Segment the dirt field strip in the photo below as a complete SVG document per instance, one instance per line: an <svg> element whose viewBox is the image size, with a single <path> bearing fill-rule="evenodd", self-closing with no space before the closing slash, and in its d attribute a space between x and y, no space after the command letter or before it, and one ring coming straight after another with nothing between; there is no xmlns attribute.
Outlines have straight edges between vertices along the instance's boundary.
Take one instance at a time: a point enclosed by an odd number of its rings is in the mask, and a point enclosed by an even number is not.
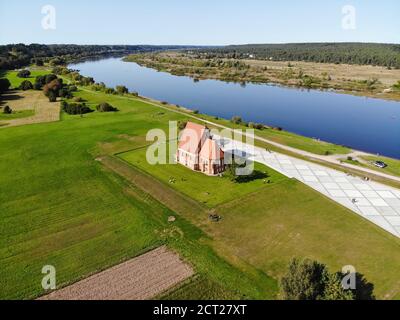
<svg viewBox="0 0 400 320"><path fill-rule="evenodd" d="M2 106L9 105L13 111L30 110L34 110L35 114L30 117L8 120L2 120L0 123L5 123L8 125L0 126L4 128L12 126L18 126L37 123L55 122L60 120L60 103L53 103L49 102L47 97L44 96L43 92L30 90L28 91L20 91L9 94L3 95L2 100Z"/></svg>
<svg viewBox="0 0 400 320"><path fill-rule="evenodd" d="M143 300L150 299L173 287L192 276L194 272L190 266L180 260L179 256L163 246L145 254L92 276L67 287L51 293L38 299L39 300Z"/></svg>

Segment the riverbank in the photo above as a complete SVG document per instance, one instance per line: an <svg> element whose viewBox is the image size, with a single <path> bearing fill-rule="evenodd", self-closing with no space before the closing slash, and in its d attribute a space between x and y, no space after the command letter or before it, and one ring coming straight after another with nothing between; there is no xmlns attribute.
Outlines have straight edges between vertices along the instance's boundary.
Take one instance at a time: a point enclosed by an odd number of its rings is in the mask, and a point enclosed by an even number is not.
<svg viewBox="0 0 400 320"><path fill-rule="evenodd" d="M383 67L343 65L303 62L281 62L261 60L229 59L205 59L195 58L191 55L177 52L160 52L162 53L135 54L125 57L124 61L136 63L140 65L179 76L190 76L194 81L210 79L241 83L277 84L290 87L334 91L339 93L370 97L389 100L400 101L400 90L396 85L400 78L400 70L389 70Z"/></svg>

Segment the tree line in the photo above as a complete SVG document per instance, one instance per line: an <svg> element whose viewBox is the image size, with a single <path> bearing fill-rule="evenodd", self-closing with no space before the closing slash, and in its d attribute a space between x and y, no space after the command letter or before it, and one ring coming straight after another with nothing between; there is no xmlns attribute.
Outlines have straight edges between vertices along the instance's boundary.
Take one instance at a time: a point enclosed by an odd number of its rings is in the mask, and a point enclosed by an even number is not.
<svg viewBox="0 0 400 320"><path fill-rule="evenodd" d="M189 48L185 46L162 46L140 45L52 45L32 44L28 45L22 44L11 44L0 46L0 70L8 70L17 69L33 63L38 65L42 65L46 62L54 65L62 65L66 63L83 59L108 56L120 56L133 53L158 51L163 50L173 50Z"/></svg>
<svg viewBox="0 0 400 320"><path fill-rule="evenodd" d="M196 50L184 50L200 58L220 58L243 59L254 58L254 59L278 61L300 61L324 63L347 64L374 65L400 69L400 44L355 43L296 43L294 44L265 44L243 45L237 45L215 48L207 48Z"/></svg>

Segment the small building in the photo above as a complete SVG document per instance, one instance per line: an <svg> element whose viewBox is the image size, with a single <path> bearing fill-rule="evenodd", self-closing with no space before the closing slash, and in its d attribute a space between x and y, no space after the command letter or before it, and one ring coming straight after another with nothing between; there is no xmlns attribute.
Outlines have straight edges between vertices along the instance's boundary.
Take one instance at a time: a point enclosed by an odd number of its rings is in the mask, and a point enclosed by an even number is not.
<svg viewBox="0 0 400 320"><path fill-rule="evenodd" d="M185 128L182 132L179 140L178 149L176 157L177 163L185 166L195 171L199 171L209 175L216 175L225 171L225 167L224 153L216 141L212 139L209 129L204 126L190 122L188 122Z"/></svg>

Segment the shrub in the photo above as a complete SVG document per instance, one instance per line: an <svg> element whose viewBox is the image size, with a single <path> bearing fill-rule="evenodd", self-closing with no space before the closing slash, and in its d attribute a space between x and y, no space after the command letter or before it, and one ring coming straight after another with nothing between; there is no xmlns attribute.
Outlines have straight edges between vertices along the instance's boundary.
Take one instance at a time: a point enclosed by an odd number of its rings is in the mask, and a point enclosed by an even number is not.
<svg viewBox="0 0 400 320"><path fill-rule="evenodd" d="M65 98L69 99L73 97L72 93L71 93L67 87L64 87L59 90L59 96Z"/></svg>
<svg viewBox="0 0 400 320"><path fill-rule="evenodd" d="M6 114L11 114L12 112L12 110L8 105L3 108L3 113Z"/></svg>
<svg viewBox="0 0 400 320"><path fill-rule="evenodd" d="M124 86L120 85L119 85L115 87L117 88L116 89L117 93L122 95L124 94L128 94L129 92L128 88Z"/></svg>
<svg viewBox="0 0 400 320"><path fill-rule="evenodd" d="M61 107L62 105L62 110L68 114L72 115L76 115L80 114L80 115L93 112L93 110L88 107L87 107L85 103L80 104L76 103L68 103L64 101L63 101Z"/></svg>
<svg viewBox="0 0 400 320"><path fill-rule="evenodd" d="M24 90L24 91L33 89L33 85L30 81L26 80L25 80L20 84L19 88L20 90Z"/></svg>
<svg viewBox="0 0 400 320"><path fill-rule="evenodd" d="M116 91L112 88L106 88L105 91L106 94L116 94Z"/></svg>
<svg viewBox="0 0 400 320"><path fill-rule="evenodd" d="M10 89L11 84L9 80L5 78L1 78L0 81L0 93L2 93Z"/></svg>
<svg viewBox="0 0 400 320"><path fill-rule="evenodd" d="M96 107L96 109L97 111L102 112L114 112L118 111L118 109L105 102L100 104Z"/></svg>
<svg viewBox="0 0 400 320"><path fill-rule="evenodd" d="M26 78L30 77L31 73L30 71L25 69L26 70L22 70L17 73L17 77L22 78Z"/></svg>
<svg viewBox="0 0 400 320"><path fill-rule="evenodd" d="M75 102L83 102L83 99L80 97L74 97L73 100Z"/></svg>
<svg viewBox="0 0 400 320"><path fill-rule="evenodd" d="M193 113L195 114L199 114L199 110L194 110Z"/></svg>
<svg viewBox="0 0 400 320"><path fill-rule="evenodd" d="M55 91L51 90L49 91L48 91L46 96L47 96L50 102L56 102L57 100L57 95Z"/></svg>
<svg viewBox="0 0 400 320"><path fill-rule="evenodd" d="M78 90L78 88L74 85L70 85L69 87L69 91L72 92L77 92Z"/></svg>
<svg viewBox="0 0 400 320"><path fill-rule="evenodd" d="M241 117L239 116L234 116L233 118L232 116L231 122L238 125L239 123L240 125L243 121Z"/></svg>
<svg viewBox="0 0 400 320"><path fill-rule="evenodd" d="M164 101L162 101L161 104L164 105L168 105L168 102Z"/></svg>

